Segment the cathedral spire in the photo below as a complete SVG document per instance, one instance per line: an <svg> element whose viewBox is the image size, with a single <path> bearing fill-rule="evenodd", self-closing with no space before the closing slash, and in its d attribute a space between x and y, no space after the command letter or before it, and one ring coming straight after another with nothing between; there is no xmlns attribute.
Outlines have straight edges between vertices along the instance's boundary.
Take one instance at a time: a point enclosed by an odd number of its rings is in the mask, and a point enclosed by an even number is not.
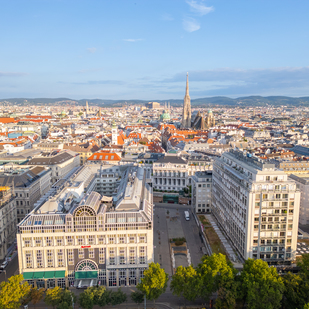
<svg viewBox="0 0 309 309"><path fill-rule="evenodd" d="M187 71L187 75L186 88L186 95L189 95L189 84L188 77L188 73Z"/></svg>
<svg viewBox="0 0 309 309"><path fill-rule="evenodd" d="M190 128L191 126L191 100L189 94L189 87L188 74L187 72L186 90L183 107L182 122L182 128Z"/></svg>

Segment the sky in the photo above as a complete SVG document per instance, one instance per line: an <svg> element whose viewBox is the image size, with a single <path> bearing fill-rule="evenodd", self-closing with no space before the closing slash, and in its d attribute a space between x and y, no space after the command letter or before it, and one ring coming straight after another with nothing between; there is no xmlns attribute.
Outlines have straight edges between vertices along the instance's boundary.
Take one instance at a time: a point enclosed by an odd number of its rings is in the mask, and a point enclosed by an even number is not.
<svg viewBox="0 0 309 309"><path fill-rule="evenodd" d="M0 28L0 99L24 97L30 98L51 97L66 97L74 99L131 99L154 100L183 99L185 92L186 73L189 73L191 99L214 96L285 95L294 97L309 96L309 1L299 0L130 0L0 0L1 23Z"/></svg>

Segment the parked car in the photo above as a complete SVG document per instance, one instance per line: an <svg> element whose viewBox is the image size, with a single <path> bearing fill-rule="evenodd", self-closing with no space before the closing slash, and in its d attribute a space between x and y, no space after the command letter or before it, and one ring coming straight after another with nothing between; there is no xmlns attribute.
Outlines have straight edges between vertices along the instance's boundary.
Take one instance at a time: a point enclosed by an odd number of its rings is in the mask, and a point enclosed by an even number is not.
<svg viewBox="0 0 309 309"><path fill-rule="evenodd" d="M5 261L1 264L0 269L0 270L4 270L8 264L8 261Z"/></svg>

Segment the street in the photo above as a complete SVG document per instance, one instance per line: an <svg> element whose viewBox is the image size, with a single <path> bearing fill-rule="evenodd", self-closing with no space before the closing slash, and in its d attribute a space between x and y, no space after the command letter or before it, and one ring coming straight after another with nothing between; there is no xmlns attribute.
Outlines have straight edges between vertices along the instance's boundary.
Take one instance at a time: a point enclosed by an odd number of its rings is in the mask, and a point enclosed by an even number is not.
<svg viewBox="0 0 309 309"><path fill-rule="evenodd" d="M0 273L0 282L4 281L8 278L12 276L17 272L18 268L18 255L17 255L12 259L14 260L10 261L5 269L5 270Z"/></svg>

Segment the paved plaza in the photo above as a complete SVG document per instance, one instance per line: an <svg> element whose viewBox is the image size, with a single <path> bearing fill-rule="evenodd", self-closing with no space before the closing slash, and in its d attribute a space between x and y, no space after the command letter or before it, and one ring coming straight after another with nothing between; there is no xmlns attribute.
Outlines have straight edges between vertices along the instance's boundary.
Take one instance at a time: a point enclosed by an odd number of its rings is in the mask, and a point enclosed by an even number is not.
<svg viewBox="0 0 309 309"><path fill-rule="evenodd" d="M168 239L186 237L187 249L189 251L191 258L191 262L195 268L199 264L203 254L201 250L202 244L199 234L198 228L195 221L191 215L190 221L186 221L184 215L184 211L188 209L191 214L191 210L187 206L168 204L156 204L154 214L154 262L160 264L171 277L172 273L172 265L170 248ZM188 262L187 257L179 254L175 258L176 267L180 265L187 266Z"/></svg>

